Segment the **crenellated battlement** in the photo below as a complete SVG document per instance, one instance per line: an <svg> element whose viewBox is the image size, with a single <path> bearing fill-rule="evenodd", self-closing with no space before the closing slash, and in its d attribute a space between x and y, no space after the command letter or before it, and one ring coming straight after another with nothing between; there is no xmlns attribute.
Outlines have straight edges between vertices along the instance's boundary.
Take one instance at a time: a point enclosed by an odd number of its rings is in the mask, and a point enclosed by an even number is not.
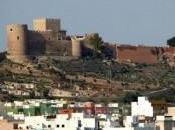
<svg viewBox="0 0 175 130"><path fill-rule="evenodd" d="M52 33L54 31L50 30L43 31L39 30L29 30L30 32L35 33Z"/></svg>
<svg viewBox="0 0 175 130"><path fill-rule="evenodd" d="M7 31L10 30L8 31L17 30L23 30L27 31L28 29L28 28L27 24L10 24L6 26Z"/></svg>
<svg viewBox="0 0 175 130"><path fill-rule="evenodd" d="M56 22L61 20L58 18L46 18L46 21L52 22Z"/></svg>
<svg viewBox="0 0 175 130"><path fill-rule="evenodd" d="M26 24L9 24L6 26L18 27L26 27L28 25Z"/></svg>
<svg viewBox="0 0 175 130"><path fill-rule="evenodd" d="M39 19L34 19L33 22L33 30L42 31L51 30L55 32L59 32L61 29L61 23L60 19L55 19L45 18L41 18Z"/></svg>

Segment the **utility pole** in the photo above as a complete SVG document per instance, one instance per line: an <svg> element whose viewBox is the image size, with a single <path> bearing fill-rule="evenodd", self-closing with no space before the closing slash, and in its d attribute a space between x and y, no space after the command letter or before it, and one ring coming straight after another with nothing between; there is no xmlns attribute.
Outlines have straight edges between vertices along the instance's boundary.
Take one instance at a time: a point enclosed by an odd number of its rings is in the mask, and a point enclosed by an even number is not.
<svg viewBox="0 0 175 130"><path fill-rule="evenodd" d="M109 65L110 67L110 76L109 74L110 78L110 85L109 92L110 94L110 89L112 89L112 78L111 65L111 60Z"/></svg>
<svg viewBox="0 0 175 130"><path fill-rule="evenodd" d="M112 89L112 83L111 85L112 79L112 72L111 65L111 61L106 63L107 64L109 68L107 74L107 78L109 81L109 85L110 83L108 90L108 95L110 92L111 87Z"/></svg>

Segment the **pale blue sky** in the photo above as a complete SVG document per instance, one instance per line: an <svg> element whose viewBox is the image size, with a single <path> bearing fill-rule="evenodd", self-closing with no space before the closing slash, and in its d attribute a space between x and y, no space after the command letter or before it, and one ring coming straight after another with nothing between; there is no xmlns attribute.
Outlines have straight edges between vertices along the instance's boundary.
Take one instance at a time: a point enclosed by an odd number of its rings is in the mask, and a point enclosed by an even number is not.
<svg viewBox="0 0 175 130"><path fill-rule="evenodd" d="M105 41L126 43L131 44L135 44L156 45L158 46L166 44L166 40L171 37L175 35L175 0L0 0L0 50L5 50L6 48L5 41L6 43L5 29L5 25L11 23L25 23L29 25L29 28L31 28L32 20L38 17L61 18L62 22L62 28L67 30L69 34L82 34L90 32L99 32Z"/></svg>

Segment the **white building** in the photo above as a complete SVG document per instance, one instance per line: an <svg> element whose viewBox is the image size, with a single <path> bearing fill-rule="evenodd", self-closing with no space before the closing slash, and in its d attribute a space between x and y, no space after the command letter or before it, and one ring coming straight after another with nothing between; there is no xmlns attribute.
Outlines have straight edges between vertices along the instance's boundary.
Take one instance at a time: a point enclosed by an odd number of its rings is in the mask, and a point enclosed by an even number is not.
<svg viewBox="0 0 175 130"><path fill-rule="evenodd" d="M77 130L79 127L79 130L84 130L86 129L95 130L97 127L96 119L94 118L85 118L83 117L83 113L72 113L71 117L70 118L68 114L60 114L55 116L57 117L53 118L49 118L44 116L31 116L25 117L24 122L23 124L19 124L18 128L27 129L27 128L29 129L33 128L34 129L46 129L61 130Z"/></svg>
<svg viewBox="0 0 175 130"><path fill-rule="evenodd" d="M132 102L131 105L131 114L134 118L134 116L137 117L142 116L149 117L153 117L153 108L147 97L138 97L138 102Z"/></svg>

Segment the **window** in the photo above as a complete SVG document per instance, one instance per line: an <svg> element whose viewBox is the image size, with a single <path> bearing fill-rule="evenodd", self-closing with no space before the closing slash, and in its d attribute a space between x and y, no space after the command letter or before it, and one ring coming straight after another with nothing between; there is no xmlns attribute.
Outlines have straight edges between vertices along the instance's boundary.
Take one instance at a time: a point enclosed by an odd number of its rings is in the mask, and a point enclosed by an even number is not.
<svg viewBox="0 0 175 130"><path fill-rule="evenodd" d="M10 31L14 31L13 30L11 27Z"/></svg>
<svg viewBox="0 0 175 130"><path fill-rule="evenodd" d="M17 40L19 40L19 36L17 36Z"/></svg>
<svg viewBox="0 0 175 130"><path fill-rule="evenodd" d="M62 124L62 128L66 127L64 126L66 125Z"/></svg>
<svg viewBox="0 0 175 130"><path fill-rule="evenodd" d="M51 125L48 125L48 128L51 128Z"/></svg>
<svg viewBox="0 0 175 130"><path fill-rule="evenodd" d="M59 125L57 125L57 128L59 128Z"/></svg>

